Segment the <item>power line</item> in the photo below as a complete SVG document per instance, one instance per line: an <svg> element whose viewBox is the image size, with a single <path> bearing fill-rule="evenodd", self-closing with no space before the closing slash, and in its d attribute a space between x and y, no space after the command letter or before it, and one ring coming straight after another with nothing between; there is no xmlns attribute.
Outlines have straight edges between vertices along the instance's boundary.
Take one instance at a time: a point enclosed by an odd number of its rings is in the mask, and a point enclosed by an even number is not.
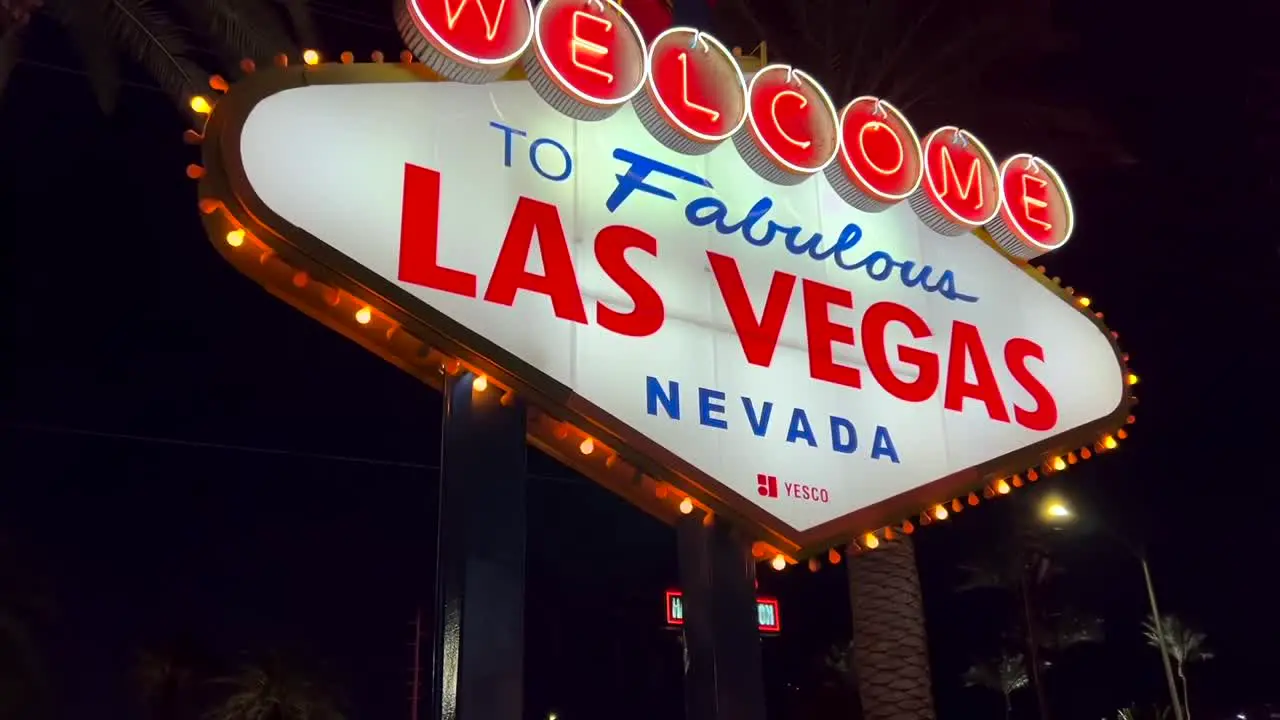
<svg viewBox="0 0 1280 720"><path fill-rule="evenodd" d="M50 434L69 435L164 445L197 449L230 451L348 463L431 471L439 472L441 466L437 465L368 457L326 454L286 449L164 437L155 435L120 433L80 428L19 423L6 423L7 429ZM574 478L526 472L526 477L557 482L574 483L579 481Z"/></svg>

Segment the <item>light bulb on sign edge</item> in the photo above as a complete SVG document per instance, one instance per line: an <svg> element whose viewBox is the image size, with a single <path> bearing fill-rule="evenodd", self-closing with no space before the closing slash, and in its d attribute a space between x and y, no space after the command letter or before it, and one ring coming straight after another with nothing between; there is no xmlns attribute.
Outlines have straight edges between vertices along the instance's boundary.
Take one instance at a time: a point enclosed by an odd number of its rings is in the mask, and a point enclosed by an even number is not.
<svg viewBox="0 0 1280 720"><path fill-rule="evenodd" d="M1066 469L1067 465L1064 459L1059 456L1055 456L1051 461L1052 468L1056 471L1060 471Z"/></svg>
<svg viewBox="0 0 1280 720"><path fill-rule="evenodd" d="M776 554L772 559L770 564L772 568L777 571L783 571L786 567L786 558L781 554Z"/></svg>
<svg viewBox="0 0 1280 720"><path fill-rule="evenodd" d="M873 533L867 533L862 544L869 550L874 550L879 546L880 542L876 535Z"/></svg>
<svg viewBox="0 0 1280 720"><path fill-rule="evenodd" d="M366 304L355 313L355 318L358 323L362 325L366 325L370 323L372 319L372 308Z"/></svg>
<svg viewBox="0 0 1280 720"><path fill-rule="evenodd" d="M246 234L244 230L237 228L228 232L226 236L226 241L228 245L234 248L242 246L244 242Z"/></svg>
<svg viewBox="0 0 1280 720"><path fill-rule="evenodd" d="M305 65L312 66L319 64L320 58L319 52L311 48L303 51L302 58Z"/></svg>
<svg viewBox="0 0 1280 720"><path fill-rule="evenodd" d="M476 376L472 384L472 389L477 392L484 392L488 387L488 378L482 374Z"/></svg>
<svg viewBox="0 0 1280 720"><path fill-rule="evenodd" d="M691 514L694 508L694 505L690 497L685 497L680 501L679 508L680 512L685 515Z"/></svg>
<svg viewBox="0 0 1280 720"><path fill-rule="evenodd" d="M940 504L934 507L933 514L934 518L940 521L945 520L949 517L949 511L942 505Z"/></svg>
<svg viewBox="0 0 1280 720"><path fill-rule="evenodd" d="M589 437L582 441L579 447L581 454L586 455L590 455L594 450L594 441Z"/></svg>
<svg viewBox="0 0 1280 720"><path fill-rule="evenodd" d="M836 548L831 548L828 552L828 562L832 564L839 564L841 560L841 555L840 551Z"/></svg>
<svg viewBox="0 0 1280 720"><path fill-rule="evenodd" d="M1008 482L1004 479L1000 479L996 485L996 492L1001 495L1006 495L1011 492L1011 488Z"/></svg>
<svg viewBox="0 0 1280 720"><path fill-rule="evenodd" d="M194 95L190 101L190 106L193 111L200 114L209 114L212 110L212 106L204 96L200 95Z"/></svg>
<svg viewBox="0 0 1280 720"><path fill-rule="evenodd" d="M1126 376L1127 384L1131 386L1138 384L1139 380L1138 376L1136 374L1130 373Z"/></svg>

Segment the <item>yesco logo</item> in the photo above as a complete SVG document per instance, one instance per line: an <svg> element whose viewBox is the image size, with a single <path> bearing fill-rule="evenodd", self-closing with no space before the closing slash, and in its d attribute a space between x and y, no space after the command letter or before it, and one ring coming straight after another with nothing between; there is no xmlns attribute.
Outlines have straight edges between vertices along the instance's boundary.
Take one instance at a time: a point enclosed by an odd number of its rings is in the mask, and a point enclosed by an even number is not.
<svg viewBox="0 0 1280 720"><path fill-rule="evenodd" d="M826 504L830 501L829 491L825 488L798 483L784 482L781 485L783 496L797 501L816 502ZM763 498L778 498L780 485L777 476L757 474L757 493Z"/></svg>

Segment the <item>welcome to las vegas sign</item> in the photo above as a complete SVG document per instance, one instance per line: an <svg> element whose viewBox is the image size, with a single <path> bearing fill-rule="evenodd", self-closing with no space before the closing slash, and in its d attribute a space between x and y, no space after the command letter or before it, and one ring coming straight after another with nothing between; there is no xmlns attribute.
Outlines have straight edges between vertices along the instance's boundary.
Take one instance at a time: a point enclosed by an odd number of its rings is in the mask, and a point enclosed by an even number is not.
<svg viewBox="0 0 1280 720"><path fill-rule="evenodd" d="M815 80L798 69L773 64L744 77L732 54L709 34L673 27L646 45L623 8L607 0L502 0L397 0L398 23L420 63L295 66L258 71L221 97L206 126L201 196L211 234L227 258L270 290L425 380L466 369L482 377L476 391L530 399L530 440L662 518L695 507L732 516L777 550L794 556L831 546L1098 440L1123 423L1129 407L1124 363L1107 329L1026 262L1067 242L1075 219L1064 183L1048 162L1025 153L996 162L974 134L948 126L919 137L904 115L884 99L863 96L838 107Z"/></svg>

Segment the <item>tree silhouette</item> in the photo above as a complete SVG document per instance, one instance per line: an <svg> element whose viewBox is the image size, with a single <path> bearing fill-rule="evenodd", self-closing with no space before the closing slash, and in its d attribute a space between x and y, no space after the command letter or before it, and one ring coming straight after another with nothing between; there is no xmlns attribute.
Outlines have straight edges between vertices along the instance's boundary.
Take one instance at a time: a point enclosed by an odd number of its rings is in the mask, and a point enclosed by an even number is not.
<svg viewBox="0 0 1280 720"><path fill-rule="evenodd" d="M1213 659L1213 654L1203 646L1207 636L1186 626L1176 615L1169 614L1161 617L1160 628L1164 633L1158 632L1154 617L1149 615L1143 625L1143 632L1149 645L1163 651L1167 651L1174 661L1178 678L1181 683L1184 710L1187 720L1191 718L1185 664Z"/></svg>

